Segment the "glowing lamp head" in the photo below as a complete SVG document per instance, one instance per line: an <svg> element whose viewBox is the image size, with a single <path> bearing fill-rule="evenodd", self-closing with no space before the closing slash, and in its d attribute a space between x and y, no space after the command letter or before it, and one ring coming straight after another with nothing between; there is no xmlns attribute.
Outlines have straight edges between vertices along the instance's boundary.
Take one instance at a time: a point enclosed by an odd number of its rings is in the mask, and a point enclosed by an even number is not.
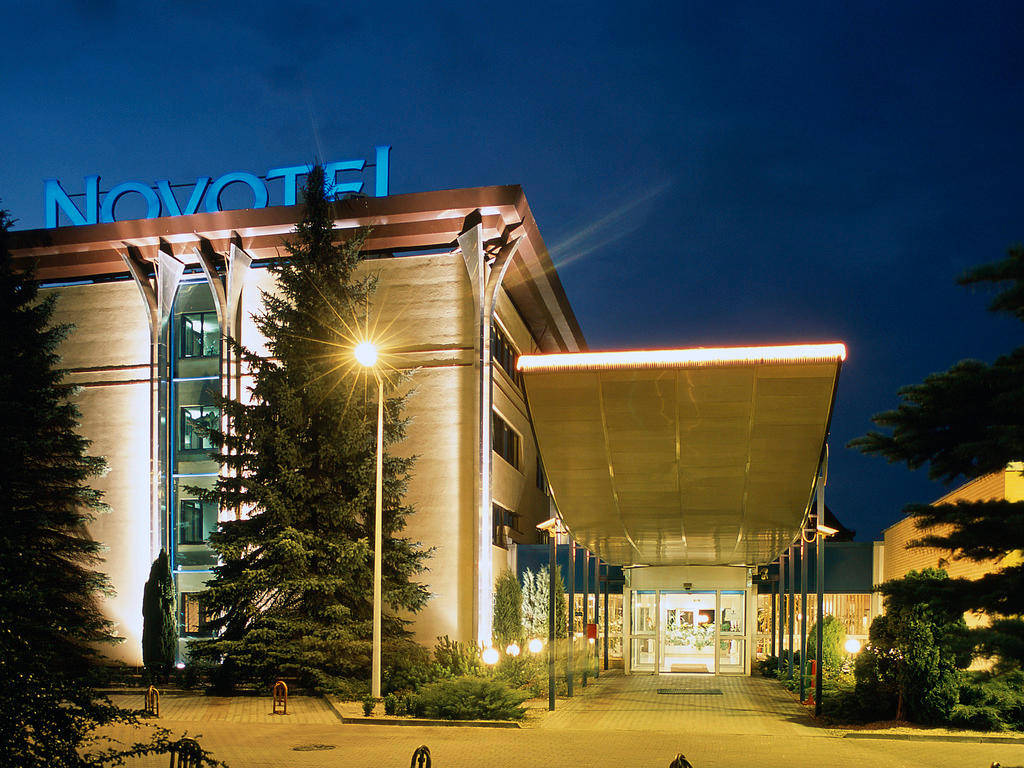
<svg viewBox="0 0 1024 768"><path fill-rule="evenodd" d="M499 658L499 654L498 650L492 647L487 647L482 654L482 659L485 664L492 666L498 662Z"/></svg>
<svg viewBox="0 0 1024 768"><path fill-rule="evenodd" d="M370 342L362 342L354 348L354 355L359 364L365 367L372 367L376 365L378 357L378 351L375 345Z"/></svg>
<svg viewBox="0 0 1024 768"><path fill-rule="evenodd" d="M844 644L844 648L848 654L855 655L861 650L861 645L860 641L852 637L848 637Z"/></svg>
<svg viewBox="0 0 1024 768"><path fill-rule="evenodd" d="M184 669L186 665L183 661L180 661L175 664L176 669L180 670Z"/></svg>
<svg viewBox="0 0 1024 768"><path fill-rule="evenodd" d="M520 648L516 643L512 643L507 646L506 650L506 654L512 657L517 657L520 653Z"/></svg>
<svg viewBox="0 0 1024 768"><path fill-rule="evenodd" d="M532 638L528 644L528 650L532 653L539 653L543 649L543 645L542 641L538 638Z"/></svg>

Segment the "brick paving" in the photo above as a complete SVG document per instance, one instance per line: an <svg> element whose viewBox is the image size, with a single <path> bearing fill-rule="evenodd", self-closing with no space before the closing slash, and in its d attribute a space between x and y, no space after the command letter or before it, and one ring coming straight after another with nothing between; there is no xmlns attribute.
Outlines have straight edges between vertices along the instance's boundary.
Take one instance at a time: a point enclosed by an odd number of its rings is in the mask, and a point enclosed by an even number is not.
<svg viewBox="0 0 1024 768"><path fill-rule="evenodd" d="M696 768L739 767L789 768L845 766L860 768L986 768L995 760L1006 766L1024 765L1024 745L892 741L838 738L835 732L816 727L790 696L770 681L752 678L604 675L571 701L559 699L555 713L547 713L544 701L532 709L526 728L514 730L453 727L400 727L341 724L324 701L301 696L289 700L289 716L270 716L270 698L163 697L161 726L199 736L204 746L233 768L405 768L415 747L429 744L435 768L547 768L551 766L584 767L665 768L677 752L684 752ZM724 695L670 696L656 694L656 688L720 688ZM129 768L166 768L167 757L136 760ZM109 734L127 742L140 739L140 733L117 727Z"/></svg>

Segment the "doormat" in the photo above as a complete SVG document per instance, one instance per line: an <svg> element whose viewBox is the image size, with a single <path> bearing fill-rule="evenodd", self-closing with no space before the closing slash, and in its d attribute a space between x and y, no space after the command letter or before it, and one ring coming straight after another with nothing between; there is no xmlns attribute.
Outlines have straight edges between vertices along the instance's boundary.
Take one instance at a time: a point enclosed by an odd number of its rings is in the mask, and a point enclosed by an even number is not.
<svg viewBox="0 0 1024 768"><path fill-rule="evenodd" d="M724 695L720 689L693 689L671 688L661 688L656 690L658 694L667 695Z"/></svg>

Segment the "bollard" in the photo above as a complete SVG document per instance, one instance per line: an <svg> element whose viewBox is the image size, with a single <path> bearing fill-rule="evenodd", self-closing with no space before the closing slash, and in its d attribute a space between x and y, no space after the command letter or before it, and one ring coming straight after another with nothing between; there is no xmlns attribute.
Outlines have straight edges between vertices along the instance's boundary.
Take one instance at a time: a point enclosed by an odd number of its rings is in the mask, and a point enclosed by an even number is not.
<svg viewBox="0 0 1024 768"><path fill-rule="evenodd" d="M183 737L171 747L170 756L170 768L201 768L203 760L203 752L198 742L190 738Z"/></svg>
<svg viewBox="0 0 1024 768"><path fill-rule="evenodd" d="M431 758L429 749L426 745L422 745L413 752L410 768L431 768Z"/></svg>
<svg viewBox="0 0 1024 768"><path fill-rule="evenodd" d="M287 710L288 690L285 682L279 679L275 684L273 690L273 709L272 714L276 714L287 715Z"/></svg>
<svg viewBox="0 0 1024 768"><path fill-rule="evenodd" d="M160 695L158 690L151 684L145 694L145 698L144 713L148 716L159 717L159 708L160 710L159 699Z"/></svg>
<svg viewBox="0 0 1024 768"><path fill-rule="evenodd" d="M815 703L815 690L813 684L809 690L808 696L804 704L812 707ZM810 676L812 681L816 679L817 667L817 660L811 660L811 671Z"/></svg>

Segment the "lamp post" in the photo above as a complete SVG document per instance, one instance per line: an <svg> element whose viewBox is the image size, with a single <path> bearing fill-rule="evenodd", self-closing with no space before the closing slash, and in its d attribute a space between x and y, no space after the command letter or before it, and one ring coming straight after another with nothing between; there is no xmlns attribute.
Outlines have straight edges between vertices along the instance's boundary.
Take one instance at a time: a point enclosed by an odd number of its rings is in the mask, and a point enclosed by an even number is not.
<svg viewBox="0 0 1024 768"><path fill-rule="evenodd" d="M372 370L378 385L378 393L376 459L376 488L374 534L373 609L371 680L371 696L379 699L381 695L381 662L382 564L382 479L384 400L384 382L377 368L378 350L371 342L362 342L355 347L354 354L360 365Z"/></svg>

